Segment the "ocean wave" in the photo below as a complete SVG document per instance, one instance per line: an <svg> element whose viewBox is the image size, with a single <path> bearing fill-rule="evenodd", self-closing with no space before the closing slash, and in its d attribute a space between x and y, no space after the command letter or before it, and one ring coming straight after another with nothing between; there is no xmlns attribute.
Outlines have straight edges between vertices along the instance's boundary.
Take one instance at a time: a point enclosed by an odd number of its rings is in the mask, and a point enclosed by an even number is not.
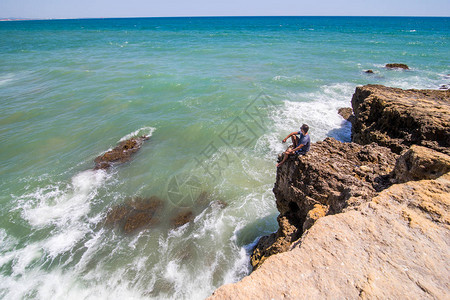
<svg viewBox="0 0 450 300"><path fill-rule="evenodd" d="M283 106L272 113L271 117L274 123L274 129L272 134L265 138L273 148L271 151L275 153L280 151L280 145L274 139L280 140L285 137L288 133L299 130L300 126L304 123L309 125L312 142L322 140L328 136L331 130L340 128L347 123L337 112L340 107L351 107L351 99L356 86L351 83L339 83L330 85L322 85L318 91L309 93L286 93ZM340 140L348 141L351 134L347 128L342 134Z"/></svg>
<svg viewBox="0 0 450 300"><path fill-rule="evenodd" d="M12 73L11 73L4 75L0 76L0 86L1 86L5 85L14 80L15 75Z"/></svg>
<svg viewBox="0 0 450 300"><path fill-rule="evenodd" d="M120 142L127 140L134 137L144 136L151 137L156 128L152 127L143 127L139 129L126 135L122 137L119 141Z"/></svg>
<svg viewBox="0 0 450 300"><path fill-rule="evenodd" d="M90 209L90 202L96 194L97 189L104 182L108 175L104 170L88 170L75 175L72 179L70 184L59 183L49 185L43 188L37 188L34 192L22 195L16 200L21 204L15 209L21 209L23 218L28 221L30 225L38 228L49 225L55 225L63 227L67 224L75 222L88 213Z"/></svg>

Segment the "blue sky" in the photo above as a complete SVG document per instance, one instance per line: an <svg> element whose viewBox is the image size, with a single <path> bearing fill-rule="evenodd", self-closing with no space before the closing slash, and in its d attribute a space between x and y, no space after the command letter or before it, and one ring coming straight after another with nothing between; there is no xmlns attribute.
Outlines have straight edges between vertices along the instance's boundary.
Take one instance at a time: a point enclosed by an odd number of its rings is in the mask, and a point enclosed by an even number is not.
<svg viewBox="0 0 450 300"><path fill-rule="evenodd" d="M278 16L282 15L315 16L450 16L450 0L341 0L276 0L223 0L219 1L209 0L118 0L0 0L0 18L10 17L35 18L73 18L114 17L155 17L178 16Z"/></svg>

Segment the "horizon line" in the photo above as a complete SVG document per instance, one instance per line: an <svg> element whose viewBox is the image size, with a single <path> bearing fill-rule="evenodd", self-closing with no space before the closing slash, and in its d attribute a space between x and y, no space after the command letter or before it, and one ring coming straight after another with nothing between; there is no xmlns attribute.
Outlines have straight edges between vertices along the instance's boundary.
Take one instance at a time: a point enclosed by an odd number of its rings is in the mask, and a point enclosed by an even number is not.
<svg viewBox="0 0 450 300"><path fill-rule="evenodd" d="M108 17L84 17L62 18L37 18L15 17L0 17L0 21L31 21L54 20L86 20L93 19L91 20L100 19L127 19L166 18L258 18L258 17L262 18L266 17L268 18L272 18L281 17L279 18L288 17L337 17L335 18L344 17L352 17L359 18L357 17L378 18L382 17L407 18L449 18L450 16L418 16L410 15L412 16L394 15L382 15L378 16L366 15L239 15L235 16L205 15L195 15L193 16L130 16Z"/></svg>

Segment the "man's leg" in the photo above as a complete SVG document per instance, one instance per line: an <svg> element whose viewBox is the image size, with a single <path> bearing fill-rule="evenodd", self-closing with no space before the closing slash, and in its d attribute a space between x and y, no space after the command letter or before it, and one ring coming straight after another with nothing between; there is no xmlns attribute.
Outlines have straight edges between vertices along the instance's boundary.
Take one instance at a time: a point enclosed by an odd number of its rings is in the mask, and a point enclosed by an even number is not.
<svg viewBox="0 0 450 300"><path fill-rule="evenodd" d="M279 164L278 162L277 167L281 166L287 159L289 155L293 153L294 152L290 149L288 149L284 152L284 156L283 159Z"/></svg>
<svg viewBox="0 0 450 300"><path fill-rule="evenodd" d="M296 148L298 145L299 139L296 135L292 135L291 138L291 140L293 144L293 148Z"/></svg>

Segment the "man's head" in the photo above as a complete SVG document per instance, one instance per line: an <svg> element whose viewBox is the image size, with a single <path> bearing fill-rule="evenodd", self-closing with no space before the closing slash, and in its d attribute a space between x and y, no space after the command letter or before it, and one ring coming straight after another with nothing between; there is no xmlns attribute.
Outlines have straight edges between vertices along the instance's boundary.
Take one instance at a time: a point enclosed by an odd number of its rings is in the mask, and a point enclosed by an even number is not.
<svg viewBox="0 0 450 300"><path fill-rule="evenodd" d="M305 124L304 123L301 127L301 131L305 134L308 133L309 129L309 126Z"/></svg>

